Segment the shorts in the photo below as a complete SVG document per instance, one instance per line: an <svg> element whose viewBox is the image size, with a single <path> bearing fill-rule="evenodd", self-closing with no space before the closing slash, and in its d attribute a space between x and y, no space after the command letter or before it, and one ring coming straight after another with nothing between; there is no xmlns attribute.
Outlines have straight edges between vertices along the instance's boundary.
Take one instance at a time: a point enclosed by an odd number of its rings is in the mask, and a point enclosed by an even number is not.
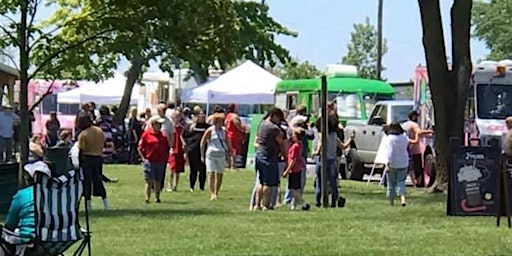
<svg viewBox="0 0 512 256"><path fill-rule="evenodd" d="M226 163L226 157L224 156L215 156L207 155L205 160L206 170L207 172L222 173L224 172Z"/></svg>
<svg viewBox="0 0 512 256"><path fill-rule="evenodd" d="M166 163L152 163L147 160L143 162L143 166L144 178L146 181L151 180L159 181L163 180L163 179L165 172L166 167Z"/></svg>
<svg viewBox="0 0 512 256"><path fill-rule="evenodd" d="M279 185L279 171L277 159L273 159L263 155L257 153L255 160L255 166L256 170L259 174L260 184L266 186L271 186L271 187Z"/></svg>
<svg viewBox="0 0 512 256"><path fill-rule="evenodd" d="M293 190L299 190L302 188L301 179L301 172L297 172L299 173L290 173L288 176L288 189Z"/></svg>

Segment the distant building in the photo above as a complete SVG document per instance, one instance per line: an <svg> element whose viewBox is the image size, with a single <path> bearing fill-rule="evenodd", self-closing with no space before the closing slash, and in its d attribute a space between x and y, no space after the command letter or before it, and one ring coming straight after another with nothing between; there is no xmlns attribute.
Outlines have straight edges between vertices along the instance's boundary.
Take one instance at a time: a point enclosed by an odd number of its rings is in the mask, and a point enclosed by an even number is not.
<svg viewBox="0 0 512 256"><path fill-rule="evenodd" d="M6 98L9 102L9 104L12 104L14 100L14 87L15 83L19 78L19 74L18 70L2 63L0 63L0 92L1 94L0 99L0 103L4 104L3 99Z"/></svg>
<svg viewBox="0 0 512 256"><path fill-rule="evenodd" d="M413 100L414 86L414 85L413 81L400 81L396 82L388 82L395 88L396 94L396 99L399 100Z"/></svg>

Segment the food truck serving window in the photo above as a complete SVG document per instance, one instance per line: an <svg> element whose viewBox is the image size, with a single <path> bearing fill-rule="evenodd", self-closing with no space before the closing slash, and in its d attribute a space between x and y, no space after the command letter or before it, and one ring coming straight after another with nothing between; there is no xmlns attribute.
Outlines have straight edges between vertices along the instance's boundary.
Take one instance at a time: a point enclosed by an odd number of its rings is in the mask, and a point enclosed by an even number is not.
<svg viewBox="0 0 512 256"><path fill-rule="evenodd" d="M358 95L356 94L346 94L344 95L340 95L336 97L336 99L337 113L340 118L358 118L358 119L362 118L361 107L360 99Z"/></svg>

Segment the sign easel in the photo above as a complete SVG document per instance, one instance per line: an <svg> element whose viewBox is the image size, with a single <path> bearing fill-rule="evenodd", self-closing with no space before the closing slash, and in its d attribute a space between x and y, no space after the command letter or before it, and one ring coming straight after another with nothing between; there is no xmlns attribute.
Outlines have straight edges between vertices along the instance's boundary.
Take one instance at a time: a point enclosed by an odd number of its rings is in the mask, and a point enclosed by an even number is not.
<svg viewBox="0 0 512 256"><path fill-rule="evenodd" d="M498 184L499 185L498 204L498 209L496 213L496 223L498 228L500 225L500 221L502 216L506 216L507 220L508 228L512 228L512 221L511 219L512 215L511 210L511 206L509 194L510 190L510 186L512 182L512 156L502 155L501 167Z"/></svg>
<svg viewBox="0 0 512 256"><path fill-rule="evenodd" d="M388 162L387 156L389 148L387 144L386 135L384 135L381 140L380 143L371 171L366 185L369 185L373 176L375 169L376 165L383 165L387 166ZM381 177L381 182L382 182L386 174L387 170L386 166Z"/></svg>

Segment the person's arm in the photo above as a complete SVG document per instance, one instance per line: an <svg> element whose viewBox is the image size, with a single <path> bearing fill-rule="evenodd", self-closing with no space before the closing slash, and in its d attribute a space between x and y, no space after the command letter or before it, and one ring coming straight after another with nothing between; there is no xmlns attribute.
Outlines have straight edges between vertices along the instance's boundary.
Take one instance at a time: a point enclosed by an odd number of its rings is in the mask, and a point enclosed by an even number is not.
<svg viewBox="0 0 512 256"><path fill-rule="evenodd" d="M42 147L39 145L34 143L30 143L29 145L30 151L40 157L43 157L44 156L44 152Z"/></svg>
<svg viewBox="0 0 512 256"><path fill-rule="evenodd" d="M245 133L245 128L244 128L240 118L238 115L235 115L232 120L233 120L233 123L238 130L242 133Z"/></svg>
<svg viewBox="0 0 512 256"><path fill-rule="evenodd" d="M17 193L13 196L12 201L10 207L7 214L5 223L4 227L10 231L14 231L17 227L19 223L19 215L21 211L21 205L22 205L20 201L21 200L20 195L21 194Z"/></svg>
<svg viewBox="0 0 512 256"><path fill-rule="evenodd" d="M387 159L387 164L388 170L392 159L393 152L392 137L390 136L397 136L395 135L388 135L383 139L385 140L384 142L387 147L388 148L386 157Z"/></svg>
<svg viewBox="0 0 512 256"><path fill-rule="evenodd" d="M143 161L146 159L144 152L145 147L147 146L146 144L145 133L143 133L140 140L138 144L137 151L139 155Z"/></svg>
<svg viewBox="0 0 512 256"><path fill-rule="evenodd" d="M259 146L258 140L258 136L256 135L254 140L253 145L255 148L258 148Z"/></svg>
<svg viewBox="0 0 512 256"><path fill-rule="evenodd" d="M284 137L284 134L280 131L279 130L276 136L276 141L281 151L281 154L287 158L288 146Z"/></svg>
<svg viewBox="0 0 512 256"><path fill-rule="evenodd" d="M175 131L175 126L171 121L170 129L167 133L167 138L171 152L173 150L175 135L176 129Z"/></svg>
<svg viewBox="0 0 512 256"><path fill-rule="evenodd" d="M343 150L349 147L352 141L354 140L355 136L355 132L354 130L347 141L343 142L337 138L338 142L338 148L342 150Z"/></svg>
<svg viewBox="0 0 512 256"><path fill-rule="evenodd" d="M409 139L408 137L408 143L411 144L416 144L420 141L419 140L421 129L417 126L413 126L411 129L411 130L414 135L413 139Z"/></svg>
<svg viewBox="0 0 512 256"><path fill-rule="evenodd" d="M205 148L208 141L210 140L211 136L211 129L207 129L203 135L203 137L201 139L200 143L201 157L203 160L204 162L205 154Z"/></svg>

